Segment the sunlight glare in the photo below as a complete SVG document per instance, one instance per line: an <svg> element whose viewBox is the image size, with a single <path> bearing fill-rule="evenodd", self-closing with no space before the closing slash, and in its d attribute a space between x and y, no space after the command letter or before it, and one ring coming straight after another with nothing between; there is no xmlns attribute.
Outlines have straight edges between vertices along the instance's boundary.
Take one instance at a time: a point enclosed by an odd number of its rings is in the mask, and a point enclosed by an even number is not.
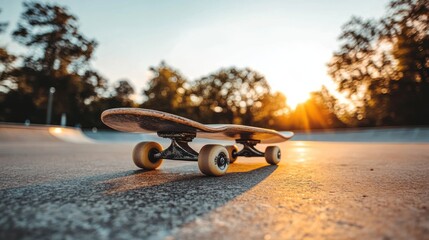
<svg viewBox="0 0 429 240"><path fill-rule="evenodd" d="M62 129L58 127L55 127L53 130L54 133L58 134L62 133Z"/></svg>
<svg viewBox="0 0 429 240"><path fill-rule="evenodd" d="M299 86L294 90L297 90L292 92L285 94L287 93L283 93L287 96L287 103L292 109L296 109L296 108L298 104L306 102L310 97L310 94L307 89L300 89Z"/></svg>

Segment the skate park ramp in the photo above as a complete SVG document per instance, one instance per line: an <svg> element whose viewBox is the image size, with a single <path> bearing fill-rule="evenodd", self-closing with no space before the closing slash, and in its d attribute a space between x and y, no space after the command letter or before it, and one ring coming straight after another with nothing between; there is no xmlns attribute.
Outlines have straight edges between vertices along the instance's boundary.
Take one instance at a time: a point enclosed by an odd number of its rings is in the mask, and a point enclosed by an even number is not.
<svg viewBox="0 0 429 240"><path fill-rule="evenodd" d="M56 126L32 125L29 126L16 124L10 124L0 123L0 142L4 143L31 142L59 142L82 143L93 143L94 141L86 136L80 129L76 128Z"/></svg>
<svg viewBox="0 0 429 240"><path fill-rule="evenodd" d="M335 129L304 131L294 131L295 134L291 141L313 141L336 142L395 142L402 143L406 142L413 143L425 143L429 142L429 127L402 127L400 128L373 128L351 129ZM90 138L95 140L98 142L128 142L151 141L166 141L168 144L168 140L157 137L156 134L149 134L131 133L103 130L95 132L89 131L84 131L84 134ZM192 142L197 142L221 144L224 143L220 141L201 139L196 139Z"/></svg>
<svg viewBox="0 0 429 240"><path fill-rule="evenodd" d="M383 128L370 128L348 129L314 130L310 132L300 131L295 131L295 134L292 140L297 141L317 141L340 142L397 142L424 143L429 142L429 127L387 127Z"/></svg>
<svg viewBox="0 0 429 240"><path fill-rule="evenodd" d="M80 143L125 142L156 141L168 143L168 140L162 139L153 134L141 134L102 130L95 132L88 130L83 131L78 128L56 126L34 125L29 126L18 124L0 123L0 142L63 142ZM314 130L310 132L300 131L296 131L292 141L317 141L340 142L408 142L412 143L421 142L429 142L429 127L410 127L406 128L384 128L362 129L356 129ZM194 142L202 141L206 144L207 140L199 139L195 139Z"/></svg>

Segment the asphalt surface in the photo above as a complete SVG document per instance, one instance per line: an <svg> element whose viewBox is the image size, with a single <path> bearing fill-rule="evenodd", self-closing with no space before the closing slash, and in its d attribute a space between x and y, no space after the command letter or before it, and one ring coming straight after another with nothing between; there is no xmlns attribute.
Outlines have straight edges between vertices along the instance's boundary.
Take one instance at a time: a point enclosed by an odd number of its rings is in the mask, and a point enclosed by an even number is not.
<svg viewBox="0 0 429 240"><path fill-rule="evenodd" d="M262 158L247 159L241 158L231 166L228 175L221 177L206 177L199 172L197 164L193 162L165 161L159 170L145 172L135 168L130 157L133 146L129 144L107 144L33 143L0 143L0 239L245 239L429 239L429 144L371 143L334 143L298 142L280 144L284 158L279 166L268 166Z"/></svg>

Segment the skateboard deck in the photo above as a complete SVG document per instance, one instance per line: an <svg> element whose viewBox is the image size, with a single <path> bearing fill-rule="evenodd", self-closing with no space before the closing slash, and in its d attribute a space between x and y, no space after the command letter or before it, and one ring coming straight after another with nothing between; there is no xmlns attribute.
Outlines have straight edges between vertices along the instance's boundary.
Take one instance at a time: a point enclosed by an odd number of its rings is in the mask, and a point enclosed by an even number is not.
<svg viewBox="0 0 429 240"><path fill-rule="evenodd" d="M274 130L241 125L207 125L179 116L155 110L135 108L117 108L104 111L101 116L101 120L108 126L118 131L141 133L156 132L159 137L171 139L171 145L165 149L158 143L154 142L141 142L137 144L133 150L133 160L136 166L148 170L153 170L159 167L162 163L164 159L177 160L198 161L199 170L206 175L213 176L221 176L225 174L229 165L235 162L238 157L265 157L266 162L272 165L277 165L281 159L281 149L277 146L268 146L263 152L254 147L260 143L276 143L285 141L289 139L293 136L293 132L286 132L280 133ZM243 146L240 151L236 145L223 146L218 144L208 144L202 147L198 153L192 147L188 145L194 138L203 138L221 140L235 140L235 142Z"/></svg>
<svg viewBox="0 0 429 240"><path fill-rule="evenodd" d="M293 132L278 132L274 130L243 125L223 124L204 124L182 117L176 115L150 109L132 108L117 108L104 111L101 116L103 123L112 128L119 131L141 133L157 132L196 133L196 138L202 138L220 140L257 140L261 143L277 143L286 141L293 136Z"/></svg>

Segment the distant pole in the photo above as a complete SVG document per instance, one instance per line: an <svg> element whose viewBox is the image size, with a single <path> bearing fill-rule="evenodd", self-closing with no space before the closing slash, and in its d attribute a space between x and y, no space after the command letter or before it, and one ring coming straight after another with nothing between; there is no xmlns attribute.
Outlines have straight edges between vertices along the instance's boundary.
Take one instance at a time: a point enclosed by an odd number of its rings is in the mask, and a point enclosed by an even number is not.
<svg viewBox="0 0 429 240"><path fill-rule="evenodd" d="M49 90L48 107L47 111L46 124L49 125L51 124L52 106L53 104L53 95L55 92L55 88L53 87L52 86Z"/></svg>
<svg viewBox="0 0 429 240"><path fill-rule="evenodd" d="M61 120L61 126L66 126L66 121L67 123L66 118L66 113L62 113Z"/></svg>

